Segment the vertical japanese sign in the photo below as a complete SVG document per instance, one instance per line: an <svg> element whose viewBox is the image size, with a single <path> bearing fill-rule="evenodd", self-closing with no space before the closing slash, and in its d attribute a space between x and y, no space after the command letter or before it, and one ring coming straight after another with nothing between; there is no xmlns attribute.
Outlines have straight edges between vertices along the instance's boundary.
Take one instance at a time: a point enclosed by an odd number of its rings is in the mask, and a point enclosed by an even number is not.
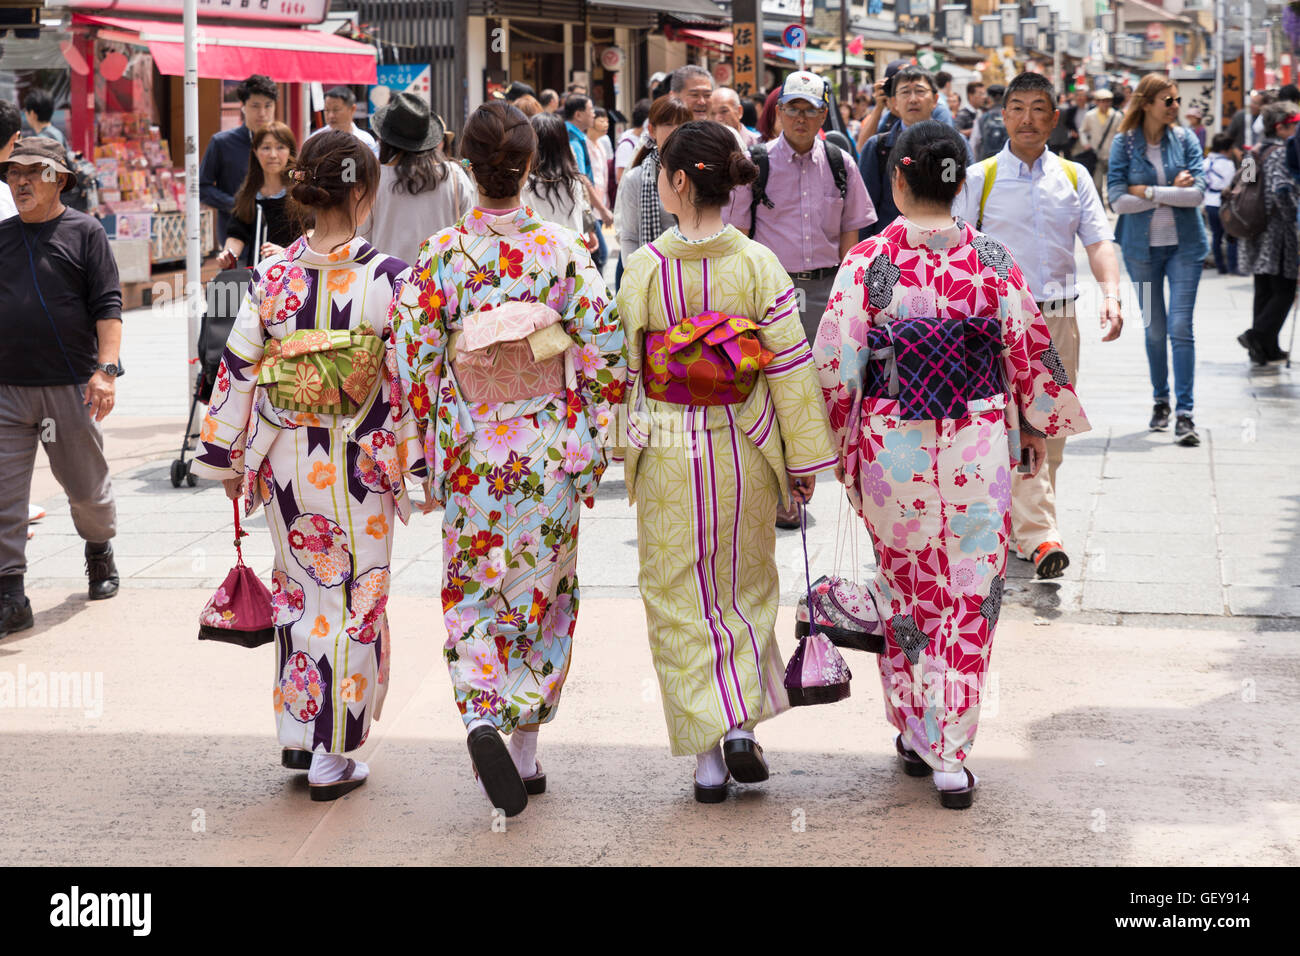
<svg viewBox="0 0 1300 956"><path fill-rule="evenodd" d="M732 5L733 25L733 86L739 96L757 95L762 74L762 23L761 0L734 0Z"/></svg>
<svg viewBox="0 0 1300 956"><path fill-rule="evenodd" d="M1243 107L1242 72L1242 61L1241 56L1230 60L1225 59L1223 71L1223 114L1221 118L1221 129L1226 129L1236 111Z"/></svg>

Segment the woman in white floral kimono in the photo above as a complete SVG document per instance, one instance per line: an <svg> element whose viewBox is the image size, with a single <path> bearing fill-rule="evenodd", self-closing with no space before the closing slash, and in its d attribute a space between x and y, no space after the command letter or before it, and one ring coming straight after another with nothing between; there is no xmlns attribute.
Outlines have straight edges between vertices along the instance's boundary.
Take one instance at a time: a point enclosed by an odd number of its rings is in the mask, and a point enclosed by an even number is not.
<svg viewBox="0 0 1300 956"><path fill-rule="evenodd" d="M382 254L355 235L374 197L379 171L372 152L350 134L326 131L308 141L298 161L292 198L315 217L316 231L258 267L227 344L192 470L198 475L222 480L231 499L244 498L246 514L263 505L276 551L272 581L277 653L273 701L284 766L308 770L311 799L332 800L363 784L369 768L345 755L366 743L371 719L378 718L387 689L390 640L385 612L389 584L392 535L396 517L406 522L410 509L403 487L403 473L426 474L418 428L402 393L388 327L389 305L410 269L402 261Z"/></svg>
<svg viewBox="0 0 1300 956"><path fill-rule="evenodd" d="M545 792L546 778L536 758L538 727L554 718L568 669L579 600L576 552L580 500L589 504L606 465L606 437L613 409L621 401L625 368L623 336L600 276L576 233L538 218L518 197L536 146L535 132L520 110L498 101L477 109L463 132L461 150L476 178L481 204L425 243L412 282L394 305L404 385L424 425L426 455L433 469L433 499L445 505L442 597L447 634L445 652L479 784L494 806L513 816L525 808L528 795Z"/></svg>

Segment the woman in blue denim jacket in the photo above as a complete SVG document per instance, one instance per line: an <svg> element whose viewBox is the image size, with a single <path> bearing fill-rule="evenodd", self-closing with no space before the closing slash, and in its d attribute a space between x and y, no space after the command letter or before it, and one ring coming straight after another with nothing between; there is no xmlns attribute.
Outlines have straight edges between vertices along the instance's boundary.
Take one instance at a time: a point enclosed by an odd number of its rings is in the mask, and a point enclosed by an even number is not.
<svg viewBox="0 0 1300 956"><path fill-rule="evenodd" d="M1168 355L1172 349L1176 400L1175 441L1186 446L1200 444L1192 418L1195 356L1192 323L1198 282L1209 245L1200 210L1206 188L1201 147L1192 133L1176 123L1180 99L1176 86L1163 74L1149 74L1140 81L1112 145L1107 183L1109 200L1119 217L1116 232L1128 274L1137 287L1146 322L1146 348L1154 401L1150 429L1166 431L1170 419ZM1169 283L1168 306L1165 297L1165 280Z"/></svg>

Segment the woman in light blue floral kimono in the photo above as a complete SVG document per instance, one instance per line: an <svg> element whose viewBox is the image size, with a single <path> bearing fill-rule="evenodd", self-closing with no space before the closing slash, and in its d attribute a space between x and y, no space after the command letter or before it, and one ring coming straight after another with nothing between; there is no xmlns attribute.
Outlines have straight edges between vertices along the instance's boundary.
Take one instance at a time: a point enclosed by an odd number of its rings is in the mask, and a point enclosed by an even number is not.
<svg viewBox="0 0 1300 956"><path fill-rule="evenodd" d="M518 199L535 147L535 134L521 111L497 101L475 111L462 134L462 152L476 179L481 202L456 224L429 238L414 269L414 279L394 303L404 388L425 429L425 448L433 473L432 500L445 506L442 596L447 634L445 652L477 777L492 805L513 816L546 787L536 756L537 728L554 717L568 668L579 599L576 552L580 500L590 504L606 465L606 437L613 413L622 399L625 359L622 332L601 278L577 233L541 220Z"/></svg>

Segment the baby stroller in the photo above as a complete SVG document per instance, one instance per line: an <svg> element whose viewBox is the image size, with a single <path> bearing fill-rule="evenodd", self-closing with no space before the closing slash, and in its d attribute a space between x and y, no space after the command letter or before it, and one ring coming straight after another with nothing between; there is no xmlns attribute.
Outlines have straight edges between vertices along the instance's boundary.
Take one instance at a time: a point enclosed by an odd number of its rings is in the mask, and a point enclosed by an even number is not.
<svg viewBox="0 0 1300 956"><path fill-rule="evenodd" d="M190 462L186 462L186 454L196 450L199 432L189 430L195 427L195 412L200 403L209 404L226 344L245 294L252 279L253 268L224 269L214 277L205 289L205 305L197 345L197 358L190 361L199 363L199 371L179 458L171 462L170 479L174 488L179 488L183 482L190 487L196 486L197 478L190 470ZM262 221L259 205L252 256L255 265L260 256Z"/></svg>

